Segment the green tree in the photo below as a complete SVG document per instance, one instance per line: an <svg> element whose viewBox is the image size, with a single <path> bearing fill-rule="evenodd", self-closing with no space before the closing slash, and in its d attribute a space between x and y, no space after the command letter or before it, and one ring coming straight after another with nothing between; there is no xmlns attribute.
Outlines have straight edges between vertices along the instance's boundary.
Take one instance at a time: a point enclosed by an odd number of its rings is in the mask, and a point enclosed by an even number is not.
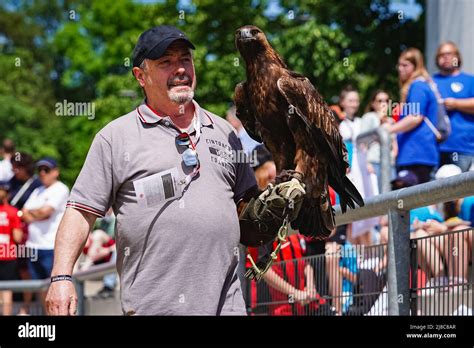
<svg viewBox="0 0 474 348"><path fill-rule="evenodd" d="M388 89L392 96L397 98L399 94L396 69L395 67L402 50L408 47L417 47L423 51L425 39L424 23L425 19L424 10L418 19L411 19L401 12L390 11L390 0L358 0L344 1L306 0L281 0L285 15L290 10L295 18L313 18L317 23L324 24L342 31L348 39L348 44L345 50L345 56L349 58L351 62L357 62L356 69L360 75L363 71L364 79L359 75L355 75L355 80L349 78L347 82L356 83L356 87L362 88L362 96L367 100L369 92L377 88L383 88ZM419 4L424 8L425 0L418 0ZM350 65L347 69L354 69Z"/></svg>
<svg viewBox="0 0 474 348"><path fill-rule="evenodd" d="M282 32L282 34L275 39L275 45L280 53L284 56L289 67L294 70L307 76L321 93L330 101L331 97L338 94L341 85L350 81L356 82L364 77L360 72L361 62L365 57L365 53L361 52L350 56L346 56L345 51L351 42L344 33L339 29L333 29L326 25L317 24L315 20L311 19L298 26L294 26Z"/></svg>
<svg viewBox="0 0 474 348"><path fill-rule="evenodd" d="M61 20L63 6L68 6L69 1L48 2L44 1L5 1L0 4L0 50L2 54L0 58L0 74L2 78L0 82L0 120L2 127L1 137L8 137L14 140L19 151L31 153L37 159L43 156L52 156L57 158L61 161L62 141L65 137L65 130L61 125L60 119L55 115L55 92L54 81L55 57L51 53L48 42L52 32Z"/></svg>
<svg viewBox="0 0 474 348"><path fill-rule="evenodd" d="M235 47L234 38L235 30L243 25L254 24L264 30L271 43L283 57L291 69L306 75L330 103L345 83L353 83L360 89L364 98L375 87L386 87L396 96L398 89L394 67L400 50L406 46L420 47L424 41L424 17L414 20L399 18L399 14L389 11L389 0L358 0L339 2L316 0L280 0L281 12L270 17L265 13L271 1L246 0L239 2L232 0L159 1L155 3L129 0L33 0L7 0L0 5L0 75L0 121L3 127L2 135L14 138L21 150L31 152L34 156L51 155L58 158L63 169L63 178L70 186L79 172L93 137L103 126L115 118L132 110L142 100L142 93L131 73L131 53L140 33L149 28L161 24L175 25L184 30L196 46L194 57L198 84L196 98L200 104L218 115L224 115L231 103L235 84L245 79L244 64ZM55 103L68 102L93 103L95 114L93 120L86 117L57 117ZM14 65L18 57L22 62L21 69Z"/></svg>

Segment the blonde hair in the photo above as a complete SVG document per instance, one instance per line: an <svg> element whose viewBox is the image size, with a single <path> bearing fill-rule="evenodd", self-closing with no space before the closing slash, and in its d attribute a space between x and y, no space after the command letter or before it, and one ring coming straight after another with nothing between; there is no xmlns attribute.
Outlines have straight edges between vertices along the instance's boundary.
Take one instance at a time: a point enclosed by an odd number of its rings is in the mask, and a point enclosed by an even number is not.
<svg viewBox="0 0 474 348"><path fill-rule="evenodd" d="M401 53L400 58L408 61L414 65L415 69L411 75L405 82L399 81L400 86L401 102L406 102L408 91L411 84L416 78L421 77L425 78L427 81L431 81L431 78L425 67L424 60L423 56L420 50L416 48L408 48Z"/></svg>

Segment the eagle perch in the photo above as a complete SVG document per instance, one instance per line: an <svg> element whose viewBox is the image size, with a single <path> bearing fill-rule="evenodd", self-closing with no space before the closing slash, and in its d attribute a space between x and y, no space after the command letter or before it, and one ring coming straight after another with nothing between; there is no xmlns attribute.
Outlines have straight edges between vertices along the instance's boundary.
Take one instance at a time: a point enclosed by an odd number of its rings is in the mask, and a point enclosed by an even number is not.
<svg viewBox="0 0 474 348"><path fill-rule="evenodd" d="M339 194L342 213L346 211L347 207L355 208L355 202L360 206L364 205L362 197L350 180L345 175L349 166L347 150L344 144L335 119L331 111L321 96L307 78L288 69L281 57L270 45L265 35L259 28L250 25L239 28L236 32L235 44L246 64L246 72L247 80L238 84L235 89L236 114L252 138L265 144L272 154L278 173L284 170L293 170L304 175L299 177L305 183L306 193L302 207L297 219L292 222L292 226L304 235L322 239L327 238L335 228L334 210L331 205L328 184Z"/></svg>

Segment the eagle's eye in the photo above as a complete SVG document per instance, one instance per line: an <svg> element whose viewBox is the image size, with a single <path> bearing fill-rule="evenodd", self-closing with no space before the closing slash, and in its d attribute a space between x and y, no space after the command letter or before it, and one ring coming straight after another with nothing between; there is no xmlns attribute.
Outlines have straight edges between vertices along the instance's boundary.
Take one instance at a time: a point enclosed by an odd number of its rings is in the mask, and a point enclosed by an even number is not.
<svg viewBox="0 0 474 348"><path fill-rule="evenodd" d="M255 36L258 34L259 34L260 31L257 29L252 29L251 32L252 35Z"/></svg>

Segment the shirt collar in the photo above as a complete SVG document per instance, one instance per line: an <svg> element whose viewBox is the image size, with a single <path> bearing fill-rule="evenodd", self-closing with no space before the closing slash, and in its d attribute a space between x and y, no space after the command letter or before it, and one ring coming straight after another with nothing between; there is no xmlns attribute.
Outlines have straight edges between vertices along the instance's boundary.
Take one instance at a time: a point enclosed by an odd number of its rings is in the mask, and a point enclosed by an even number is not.
<svg viewBox="0 0 474 348"><path fill-rule="evenodd" d="M171 121L169 116L162 115L157 112L150 107L145 100L136 108L137 116L143 124L155 124L161 122L165 120ZM195 108L195 112L200 121L201 125L207 127L213 125L213 121L210 115L207 111L200 107L198 103L194 99L193 102Z"/></svg>
<svg viewBox="0 0 474 348"><path fill-rule="evenodd" d="M213 125L214 122L213 121L209 113L209 112L202 108L200 106L194 99L193 102L195 109L196 114L199 118L201 125L208 127Z"/></svg>

